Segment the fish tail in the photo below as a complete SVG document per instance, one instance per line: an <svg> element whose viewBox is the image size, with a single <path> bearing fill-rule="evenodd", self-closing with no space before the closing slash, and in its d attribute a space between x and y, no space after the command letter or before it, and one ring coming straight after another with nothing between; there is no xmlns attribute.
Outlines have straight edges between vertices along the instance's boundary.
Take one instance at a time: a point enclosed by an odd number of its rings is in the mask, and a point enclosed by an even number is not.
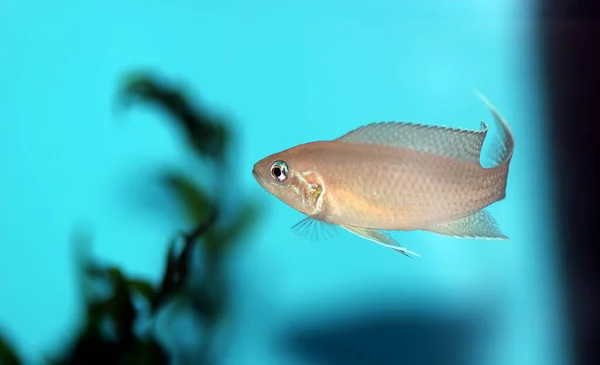
<svg viewBox="0 0 600 365"><path fill-rule="evenodd" d="M508 164L512 156L514 149L514 136L508 124L492 103L481 93L475 89L476 94L486 105L492 113L498 131L496 137L492 142L492 144L485 155L486 159L496 166L506 164Z"/></svg>

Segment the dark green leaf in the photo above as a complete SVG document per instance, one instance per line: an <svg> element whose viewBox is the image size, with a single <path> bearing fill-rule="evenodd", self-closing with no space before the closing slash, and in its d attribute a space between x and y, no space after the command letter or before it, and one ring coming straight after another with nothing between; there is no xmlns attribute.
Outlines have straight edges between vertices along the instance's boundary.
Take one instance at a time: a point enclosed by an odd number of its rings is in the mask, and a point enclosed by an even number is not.
<svg viewBox="0 0 600 365"><path fill-rule="evenodd" d="M165 173L164 180L168 187L176 194L183 205L186 214L190 221L196 223L206 219L207 215L213 207L213 206L206 194L190 179L184 175L173 172Z"/></svg>
<svg viewBox="0 0 600 365"><path fill-rule="evenodd" d="M153 298L155 294L155 290L153 286L149 283L145 281L141 280L131 280L130 279L129 284L131 290L136 292L143 296L148 302L152 302Z"/></svg>
<svg viewBox="0 0 600 365"><path fill-rule="evenodd" d="M238 210L237 214L230 219L230 223L224 228L210 232L207 235L206 243L210 251L222 252L235 244L239 239L242 234L247 232L247 230L251 227L258 217L259 211L256 205L250 203L246 203Z"/></svg>
<svg viewBox="0 0 600 365"><path fill-rule="evenodd" d="M155 76L148 73L135 73L126 78L120 94L122 103L127 106L134 101L138 101L156 104L169 113L178 124L185 132L188 141L197 153L220 160L223 158L228 138L226 130L219 118L211 115L205 110L195 107L181 91L166 85Z"/></svg>
<svg viewBox="0 0 600 365"><path fill-rule="evenodd" d="M131 365L164 365L169 364L169 359L166 353L158 343L154 341L150 341L144 342L135 340L130 346L129 350L124 359L124 364Z"/></svg>
<svg viewBox="0 0 600 365"><path fill-rule="evenodd" d="M121 271L121 270L115 267L109 267L106 269L106 273L114 285L122 285L124 288L126 285L126 281L125 277Z"/></svg>
<svg viewBox="0 0 600 365"><path fill-rule="evenodd" d="M17 365L22 364L16 353L4 338L0 335L0 365Z"/></svg>

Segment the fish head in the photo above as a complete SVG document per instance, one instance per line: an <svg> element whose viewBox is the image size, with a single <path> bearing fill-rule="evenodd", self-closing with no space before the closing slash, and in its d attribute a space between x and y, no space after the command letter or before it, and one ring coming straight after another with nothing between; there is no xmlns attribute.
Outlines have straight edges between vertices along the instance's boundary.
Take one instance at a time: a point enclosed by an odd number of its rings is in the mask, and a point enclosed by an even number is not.
<svg viewBox="0 0 600 365"><path fill-rule="evenodd" d="M321 209L323 191L324 187L321 178L315 170L314 160L310 158L311 152L310 146L305 145L302 145L277 153L271 155L257 162L254 166L252 172L253 176L262 187L277 198L293 208L309 216L318 214Z"/></svg>

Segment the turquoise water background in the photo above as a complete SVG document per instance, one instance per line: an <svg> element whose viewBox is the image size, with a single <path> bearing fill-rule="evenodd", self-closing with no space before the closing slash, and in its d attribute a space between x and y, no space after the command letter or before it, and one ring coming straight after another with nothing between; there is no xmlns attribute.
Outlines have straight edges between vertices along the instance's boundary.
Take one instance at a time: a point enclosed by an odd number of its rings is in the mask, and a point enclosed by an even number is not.
<svg viewBox="0 0 600 365"><path fill-rule="evenodd" d="M412 319L469 317L465 324L449 326L450 338L470 329L478 334L467 338L468 364L567 364L560 273L557 263L553 201L550 192L552 182L544 112L544 79L540 71L532 3L517 1L305 1L124 1L82 2L65 0L45 3L12 0L0 2L0 162L4 169L0 191L0 328L33 363L69 338L82 308L77 297L72 250L69 240L74 228L82 224L93 229L95 256L121 266L126 272L158 281L167 242L180 227L176 210L145 181L153 167L171 164L187 167L190 157L181 145L179 133L158 113L141 107L126 113L115 113L115 94L122 75L133 69L155 70L178 81L213 108L231 117L231 127L236 133L235 170L227 175L243 193L261 203L264 215L246 244L236 252L230 264L235 294L232 343L224 362L228 364L302 364L311 362L279 343L289 329L301 326L325 328L373 314ZM397 240L422 256L411 260L343 231L328 241L312 242L293 233L290 227L303 217L261 189L251 175L252 165L264 156L304 142L335 138L356 127L374 121L401 120L473 128L491 117L484 104L472 94L475 87L487 96L508 120L517 139L505 200L489 208L510 240L505 242L458 240L422 232L396 233ZM419 363L417 352L408 363Z"/></svg>

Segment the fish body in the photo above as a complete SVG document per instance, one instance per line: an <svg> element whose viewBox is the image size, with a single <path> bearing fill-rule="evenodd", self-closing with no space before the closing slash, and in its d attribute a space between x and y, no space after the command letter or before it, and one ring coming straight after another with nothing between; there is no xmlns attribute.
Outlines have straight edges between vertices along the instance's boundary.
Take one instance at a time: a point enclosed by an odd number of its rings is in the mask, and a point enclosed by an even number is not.
<svg viewBox="0 0 600 365"><path fill-rule="evenodd" d="M311 218L338 225L343 224L383 230L415 230L425 228L473 214L501 198L505 190L506 165L491 169L485 169L478 165L433 154L398 148L324 141L303 144L271 158L293 161L304 156L311 162L302 167L306 177L312 176L322 188L322 205L316 210L309 212ZM293 169L296 165L290 162L289 167Z"/></svg>
<svg viewBox="0 0 600 365"><path fill-rule="evenodd" d="M445 235L466 238L507 239L499 229L495 220L484 208L504 198L514 143L511 129L494 107L482 96L490 109L499 128L499 137L489 157L494 166L484 168L480 161L481 149L487 134L487 126L483 121L481 130L468 130L399 122L375 123L358 128L334 140L306 143L269 156L256 163L252 174L266 190L293 208L307 215L307 220L340 226L357 235L404 253L412 253L397 243L386 231L400 231L423 230Z"/></svg>

